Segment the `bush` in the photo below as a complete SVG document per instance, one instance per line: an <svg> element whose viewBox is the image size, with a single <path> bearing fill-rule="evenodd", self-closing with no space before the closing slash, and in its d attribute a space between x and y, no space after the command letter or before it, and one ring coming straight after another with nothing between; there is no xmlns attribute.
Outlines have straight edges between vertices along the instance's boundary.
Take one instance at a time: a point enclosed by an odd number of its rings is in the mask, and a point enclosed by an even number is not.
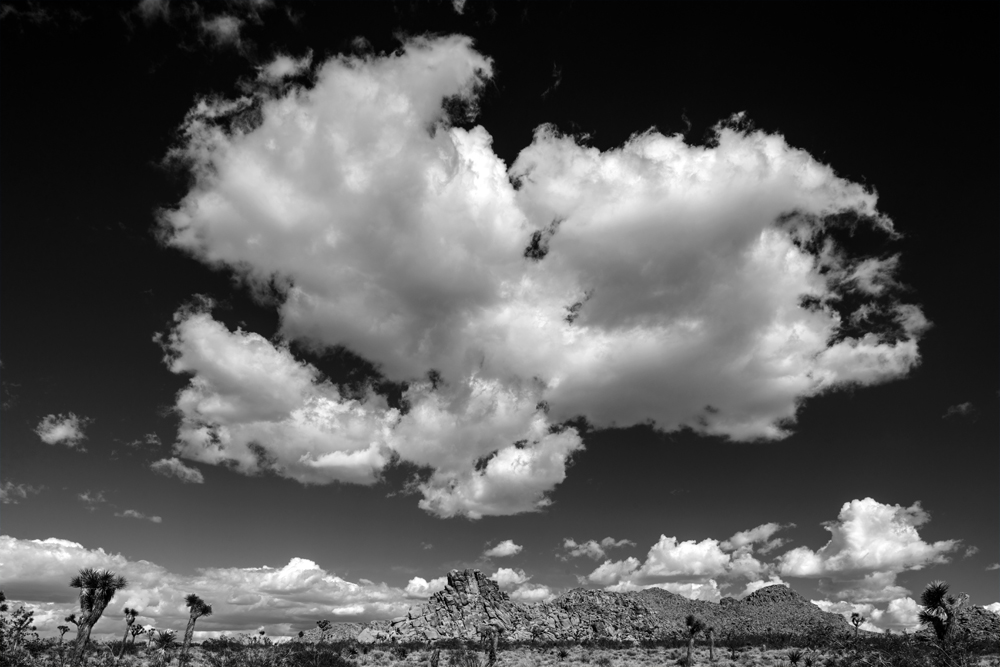
<svg viewBox="0 0 1000 667"><path fill-rule="evenodd" d="M480 659L477 653L465 649L465 648L455 649L450 651L447 663L449 667L481 667Z"/></svg>

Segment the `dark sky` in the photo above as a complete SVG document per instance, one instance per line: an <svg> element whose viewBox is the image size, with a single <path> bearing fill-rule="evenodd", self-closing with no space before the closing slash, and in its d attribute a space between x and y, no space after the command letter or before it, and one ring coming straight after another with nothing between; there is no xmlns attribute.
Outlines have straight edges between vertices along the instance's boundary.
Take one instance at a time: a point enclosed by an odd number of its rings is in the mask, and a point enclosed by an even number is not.
<svg viewBox="0 0 1000 667"><path fill-rule="evenodd" d="M3 584L8 597L36 606L47 632L74 604L67 577L84 565L112 567L134 580L122 603L143 608L142 623L180 626L174 603L193 590L217 607L203 630L292 633L322 618L350 620L392 616L427 593L453 567L480 567L522 601L545 599L579 584L625 590L652 585L711 600L782 582L836 612L862 611L879 628L911 628L922 586L941 578L982 606L997 602L1000 541L998 506L998 6L994 3L488 3L10 3L0 6L0 333Z"/></svg>

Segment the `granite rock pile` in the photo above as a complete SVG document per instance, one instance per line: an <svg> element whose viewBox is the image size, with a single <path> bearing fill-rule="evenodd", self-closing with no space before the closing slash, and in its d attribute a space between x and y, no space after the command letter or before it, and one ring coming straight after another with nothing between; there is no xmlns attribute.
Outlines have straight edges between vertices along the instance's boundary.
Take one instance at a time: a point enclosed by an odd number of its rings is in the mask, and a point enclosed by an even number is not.
<svg viewBox="0 0 1000 667"><path fill-rule="evenodd" d="M700 617L722 639L729 633L765 635L770 634L850 633L854 629L841 614L825 612L785 585L773 585L762 588L739 600L728 597L717 603L694 600L657 588L621 593L576 588L550 602L530 605L515 602L479 570L453 570L448 575L445 589L434 594L425 603L412 606L404 616L367 624L354 637L361 643L428 641L448 638L477 639L485 626L493 626L505 640L585 641L604 638L621 641L686 637L685 619L690 613ZM1000 617L980 607L970 607L960 613L960 623L976 636L1000 638Z"/></svg>
<svg viewBox="0 0 1000 667"><path fill-rule="evenodd" d="M484 625L493 625L508 640L580 641L603 638L624 641L635 641L685 635L684 620L689 613L699 615L720 634L732 630L750 632L802 632L804 628L819 624L846 631L850 627L841 615L824 612L794 592L782 586L764 588L739 601L728 598L721 604L693 600L659 589L650 589L639 592L615 593L597 590L574 589L548 603L528 605L515 602L479 570L453 570L448 575L445 589L436 593L425 603L411 607L406 615L389 620L372 622L356 636L361 643L400 641L432 641L443 638L476 639Z"/></svg>

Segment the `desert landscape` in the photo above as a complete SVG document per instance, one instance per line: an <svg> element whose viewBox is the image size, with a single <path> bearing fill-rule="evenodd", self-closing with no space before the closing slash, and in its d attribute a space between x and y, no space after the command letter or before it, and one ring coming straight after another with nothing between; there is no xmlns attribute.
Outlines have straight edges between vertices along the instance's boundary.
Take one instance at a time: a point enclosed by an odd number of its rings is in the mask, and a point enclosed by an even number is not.
<svg viewBox="0 0 1000 667"><path fill-rule="evenodd" d="M662 665L797 667L1000 667L1000 296L997 194L1000 177L1000 3L925 0L903 3L508 0L63 0L0 1L0 667L651 667Z"/></svg>
<svg viewBox="0 0 1000 667"><path fill-rule="evenodd" d="M1000 664L1000 615L967 603L968 596L951 594L945 582L931 582L922 593L921 631L910 635L860 631L864 618L854 613L850 623L841 615L823 611L784 585L766 586L740 600L724 597L720 603L691 600L659 588L627 593L574 589L548 603L526 604L515 602L479 570L449 571L446 588L398 618L365 624L318 621L316 629L276 642L263 633L225 636L193 645L192 636L198 618L212 615L212 606L193 594L188 596L189 620L182 644L173 632L135 625L135 613L126 607L124 639L101 643L89 640L90 630L114 595L118 579L111 572L83 573L73 586L81 588L81 613L65 620L77 626L76 641L63 643L66 625L57 642L40 640L31 623L32 611L3 604L2 663L11 667L103 665L123 664L138 667L263 667L267 666L396 667L404 666L493 667L634 667L659 665L782 666L857 665L970 667ZM135 643L136 635L148 635L146 643Z"/></svg>

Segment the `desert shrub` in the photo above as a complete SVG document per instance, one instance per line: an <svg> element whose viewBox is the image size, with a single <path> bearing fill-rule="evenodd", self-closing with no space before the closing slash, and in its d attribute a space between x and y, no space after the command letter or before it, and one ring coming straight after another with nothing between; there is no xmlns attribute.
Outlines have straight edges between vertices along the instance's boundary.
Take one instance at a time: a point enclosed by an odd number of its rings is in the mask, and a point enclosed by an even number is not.
<svg viewBox="0 0 1000 667"><path fill-rule="evenodd" d="M559 649L557 655L560 660L564 660L569 657L569 652L567 648L564 647Z"/></svg>
<svg viewBox="0 0 1000 667"><path fill-rule="evenodd" d="M480 667L480 657L476 652L470 651L463 647L462 648L450 650L447 663L448 667Z"/></svg>
<svg viewBox="0 0 1000 667"><path fill-rule="evenodd" d="M606 655L602 655L596 660L595 664L599 667L611 667L612 661L610 657Z"/></svg>

